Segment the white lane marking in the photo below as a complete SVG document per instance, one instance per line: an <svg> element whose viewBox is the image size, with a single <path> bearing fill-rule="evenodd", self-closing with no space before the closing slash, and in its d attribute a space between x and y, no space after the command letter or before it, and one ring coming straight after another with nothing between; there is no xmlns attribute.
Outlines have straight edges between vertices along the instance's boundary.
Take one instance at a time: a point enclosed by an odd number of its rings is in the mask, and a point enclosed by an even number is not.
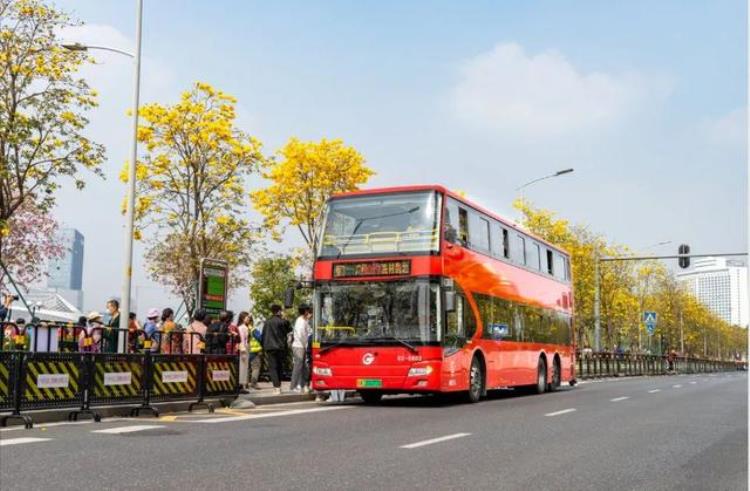
<svg viewBox="0 0 750 491"><path fill-rule="evenodd" d="M306 409L283 411L273 413L251 414L244 416L238 416L214 418L189 421L192 423L219 423L240 421L272 417L287 416L336 410L347 409L351 409L355 406L334 406L330 407L325 407Z"/></svg>
<svg viewBox="0 0 750 491"><path fill-rule="evenodd" d="M614 398L609 401L613 402L617 402L622 401L630 398L628 397L630 396L622 396L620 397Z"/></svg>
<svg viewBox="0 0 750 491"><path fill-rule="evenodd" d="M659 389L652 389L647 392L652 394L655 393L662 391Z"/></svg>
<svg viewBox="0 0 750 491"><path fill-rule="evenodd" d="M38 424L34 424L34 429L42 429L61 426L73 426L90 424L95 423L92 419L71 422L66 421L62 422L57 422ZM124 421L143 421L136 418L122 418L114 417L112 418L107 418L106 421L108 423ZM25 429L23 425L17 425L9 428L0 428L0 433L5 432L23 430Z"/></svg>
<svg viewBox="0 0 750 491"><path fill-rule="evenodd" d="M558 411L545 414L547 417L560 415L568 413L574 412L577 410L574 408L568 408L570 409L566 409Z"/></svg>
<svg viewBox="0 0 750 491"><path fill-rule="evenodd" d="M690 381L689 383L691 384L695 384L698 382L694 381Z"/></svg>
<svg viewBox="0 0 750 491"><path fill-rule="evenodd" d="M1 446L30 443L48 441L53 440L50 438L23 437L20 438L16 438L10 439L0 440L0 446Z"/></svg>
<svg viewBox="0 0 750 491"><path fill-rule="evenodd" d="M128 433L149 430L154 429L165 428L165 425L131 425L133 426L128 426L99 430L95 430L91 433L111 434L115 434Z"/></svg>
<svg viewBox="0 0 750 491"><path fill-rule="evenodd" d="M407 449L411 449L433 444L455 439L465 437L471 435L471 433L458 433L454 434L445 436L422 441L400 446L399 448Z"/></svg>
<svg viewBox="0 0 750 491"><path fill-rule="evenodd" d="M675 388L680 388L683 386L680 384L676 384L671 387Z"/></svg>

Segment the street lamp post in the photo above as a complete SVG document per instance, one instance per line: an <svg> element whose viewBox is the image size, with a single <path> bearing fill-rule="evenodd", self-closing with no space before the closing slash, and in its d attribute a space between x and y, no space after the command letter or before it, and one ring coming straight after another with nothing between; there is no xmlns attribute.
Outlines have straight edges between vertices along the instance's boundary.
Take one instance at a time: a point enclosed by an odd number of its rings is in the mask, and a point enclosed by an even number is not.
<svg viewBox="0 0 750 491"><path fill-rule="evenodd" d="M115 48L100 46L87 46L79 44L63 45L66 49L77 50L99 49L118 53L134 58L133 118L128 185L125 236L125 251L120 308L121 312L119 324L118 343L118 352L125 353L125 336L120 334L127 331L129 321L133 250L134 213L136 186L137 135L139 110L141 51L142 25L142 14L143 0L136 0L136 44L135 55Z"/></svg>
<svg viewBox="0 0 750 491"><path fill-rule="evenodd" d="M538 178L532 180L516 188L516 192L520 192L525 188L531 185L540 181L552 178L557 177L570 173L574 172L573 168L566 169L560 170L552 174L548 175Z"/></svg>

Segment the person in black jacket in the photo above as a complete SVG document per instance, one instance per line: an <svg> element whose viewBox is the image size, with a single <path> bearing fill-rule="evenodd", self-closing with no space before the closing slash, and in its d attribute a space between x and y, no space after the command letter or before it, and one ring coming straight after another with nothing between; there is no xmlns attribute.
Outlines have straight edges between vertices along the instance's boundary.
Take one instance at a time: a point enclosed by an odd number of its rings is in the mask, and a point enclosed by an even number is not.
<svg viewBox="0 0 750 491"><path fill-rule="evenodd" d="M206 353L213 354L226 354L226 346L229 336L228 328L230 317L230 313L226 311L221 311L217 319L208 326L206 336Z"/></svg>
<svg viewBox="0 0 750 491"><path fill-rule="evenodd" d="M272 316L266 321L263 329L261 342L263 349L267 357L270 375L274 387L274 391L277 395L281 393L281 377L283 364L287 349L287 335L291 330L291 326L289 322L281 317L282 310L281 306L275 304L271 306Z"/></svg>

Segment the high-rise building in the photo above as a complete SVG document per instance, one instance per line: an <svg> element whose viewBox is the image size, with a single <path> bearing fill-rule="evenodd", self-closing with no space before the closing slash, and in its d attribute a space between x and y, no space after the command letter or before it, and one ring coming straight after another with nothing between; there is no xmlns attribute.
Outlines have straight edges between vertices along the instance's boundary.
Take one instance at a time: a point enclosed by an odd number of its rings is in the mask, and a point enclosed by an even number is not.
<svg viewBox="0 0 750 491"><path fill-rule="evenodd" d="M704 304L720 318L731 324L747 327L750 313L748 303L747 290L748 286L747 267L740 261L734 261L715 257L694 260L694 266L691 270L677 273L677 279Z"/></svg>
<svg viewBox="0 0 750 491"><path fill-rule="evenodd" d="M78 308L82 308L82 281L84 250L84 237L78 230L67 228L59 231L61 241L65 249L65 253L61 258L51 261L49 266L47 284L48 288L55 290Z"/></svg>

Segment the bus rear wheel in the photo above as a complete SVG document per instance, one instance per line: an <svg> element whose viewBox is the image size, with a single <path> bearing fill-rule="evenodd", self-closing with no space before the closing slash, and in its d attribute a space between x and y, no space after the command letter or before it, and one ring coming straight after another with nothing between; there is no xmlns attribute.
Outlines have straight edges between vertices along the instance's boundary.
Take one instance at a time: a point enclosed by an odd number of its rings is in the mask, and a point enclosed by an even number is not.
<svg viewBox="0 0 750 491"><path fill-rule="evenodd" d="M467 402L474 403L479 402L483 393L484 383L484 372L478 357L475 356L472 361L469 376L469 390L466 397Z"/></svg>
<svg viewBox="0 0 750 491"><path fill-rule="evenodd" d="M544 358L540 357L538 363L538 369L537 382L535 386L533 386L533 393L540 394L544 393L547 387L547 370L546 363Z"/></svg>
<svg viewBox="0 0 750 491"><path fill-rule="evenodd" d="M558 390L561 384L561 369L559 359L555 358L553 362L553 369L552 380L547 389L551 392Z"/></svg>
<svg viewBox="0 0 750 491"><path fill-rule="evenodd" d="M380 402L382 398L383 394L381 391L373 390L365 390L359 392L359 394L365 404L376 404Z"/></svg>

